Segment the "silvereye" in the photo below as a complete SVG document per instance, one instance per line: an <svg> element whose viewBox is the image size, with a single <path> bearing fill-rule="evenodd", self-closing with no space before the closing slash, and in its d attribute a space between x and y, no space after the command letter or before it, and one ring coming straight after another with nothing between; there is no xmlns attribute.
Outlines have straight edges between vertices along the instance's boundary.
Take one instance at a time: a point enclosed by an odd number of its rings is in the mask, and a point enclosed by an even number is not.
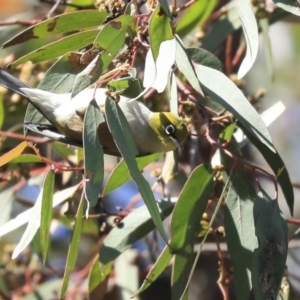
<svg viewBox="0 0 300 300"><path fill-rule="evenodd" d="M105 115L104 106L106 98L106 90L102 88L94 89L89 88L82 91L71 99L71 93L65 94L57 94L30 87L7 72L0 68L0 85L1 85L27 98L32 105L51 123L49 124L24 124L29 129L51 138L65 143L82 146L82 141L83 121L85 112L90 102L94 97L99 107ZM184 122L175 114L168 112L151 112L144 104L139 101L132 101L128 98L121 96L118 104L123 112L130 126L140 157L151 153L172 151L181 146L188 136L187 128ZM98 136L100 143L103 147L105 153L118 156L120 155L116 145L106 123L101 123L98 129Z"/></svg>

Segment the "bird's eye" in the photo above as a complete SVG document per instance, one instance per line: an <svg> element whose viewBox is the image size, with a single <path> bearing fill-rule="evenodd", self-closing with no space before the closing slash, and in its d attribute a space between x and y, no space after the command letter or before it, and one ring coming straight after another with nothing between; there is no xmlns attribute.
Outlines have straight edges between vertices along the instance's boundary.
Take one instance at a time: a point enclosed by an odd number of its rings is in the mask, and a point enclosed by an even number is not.
<svg viewBox="0 0 300 300"><path fill-rule="evenodd" d="M174 126L170 124L171 125L167 125L165 129L165 130L168 136L169 135L173 135L175 131L175 130Z"/></svg>

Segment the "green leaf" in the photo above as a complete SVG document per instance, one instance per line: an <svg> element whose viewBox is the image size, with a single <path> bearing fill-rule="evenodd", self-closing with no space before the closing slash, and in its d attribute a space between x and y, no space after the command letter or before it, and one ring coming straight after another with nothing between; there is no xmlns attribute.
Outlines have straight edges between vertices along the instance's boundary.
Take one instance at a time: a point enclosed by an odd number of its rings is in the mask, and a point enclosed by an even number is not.
<svg viewBox="0 0 300 300"><path fill-rule="evenodd" d="M185 36L193 30L194 28L199 27L206 21L215 7L218 1L214 0L196 0L195 2L186 9L185 9L183 13L180 17L177 23L176 28L176 32L181 38Z"/></svg>
<svg viewBox="0 0 300 300"><path fill-rule="evenodd" d="M274 0L274 3L276 3L276 5L286 11L298 16L300 16L300 11L298 5L297 6L298 1L292 0Z"/></svg>
<svg viewBox="0 0 300 300"><path fill-rule="evenodd" d="M146 206L142 206L132 211L132 212L124 218L119 226L113 228L105 239L100 250L100 262L104 264L114 260L116 258L123 252L129 248L137 241L144 237L153 230L155 229L155 225L153 219L150 214ZM156 203L161 217L163 220L170 215L173 209L174 205L171 201L162 200Z"/></svg>
<svg viewBox="0 0 300 300"><path fill-rule="evenodd" d="M167 241L167 239L161 219L159 213L154 196L149 185L149 184L141 174L136 162L135 157L138 153L138 149L137 148L128 123L122 111L114 100L110 97L107 97L105 104L105 109L107 121L110 131L123 158L126 163L130 173L133 179L136 183L143 199L153 219L154 223L158 229L165 241Z"/></svg>
<svg viewBox="0 0 300 300"><path fill-rule="evenodd" d="M193 263L193 252L196 234L208 201L213 191L213 174L210 165L206 164L198 167L193 171L185 185L179 197L174 209L171 222L171 232L170 245L176 252L172 274L172 300L186 299L188 292L185 292L186 286L188 282Z"/></svg>
<svg viewBox="0 0 300 300"><path fill-rule="evenodd" d="M259 45L258 36L258 29L256 19L252 10L251 4L244 0L235 0L236 5L237 4L239 16L240 17L243 30L247 46L246 54L240 66L238 73L238 78L244 77L249 70L250 70L254 63L258 52L258 43Z"/></svg>
<svg viewBox="0 0 300 300"><path fill-rule="evenodd" d="M58 153L63 157L67 157L70 156L75 155L75 149L69 147L69 145L58 142L55 142L51 144L54 150Z"/></svg>
<svg viewBox="0 0 300 300"><path fill-rule="evenodd" d="M163 8L164 12L166 15L167 16L171 19L172 19L172 16L170 11L169 4L167 0L158 0L159 3L162 8Z"/></svg>
<svg viewBox="0 0 300 300"><path fill-rule="evenodd" d="M74 270L75 266L78 256L78 252L81 234L81 231L83 223L83 214L85 203L84 197L81 197L80 203L75 218L75 222L72 236L71 241L69 245L69 247L66 265L59 297L61 299L63 299L67 290L70 275L73 270Z"/></svg>
<svg viewBox="0 0 300 300"><path fill-rule="evenodd" d="M90 85L95 82L109 65L116 56L121 54L120 52L121 50L125 51L127 49L126 40L126 33L133 37L132 38L136 35L135 21L135 17L127 15L123 15L107 23L99 33L95 39L93 44L94 46L94 50L100 50L99 56L98 56L77 76L75 80L74 85L72 92L72 97L73 97L82 90Z"/></svg>
<svg viewBox="0 0 300 300"><path fill-rule="evenodd" d="M276 299L279 291L286 263L288 247L288 229L286 221L279 209L278 202L267 197L267 199L260 199L261 203L257 203L256 213L255 232L259 241L259 247L254 251L252 269L252 277L254 296L256 300Z"/></svg>
<svg viewBox="0 0 300 300"><path fill-rule="evenodd" d="M263 144L255 138L253 136L247 129L243 127L243 131L247 136L254 146L256 146L267 162L272 169L281 188L284 195L291 214L293 216L294 206L294 193L293 186L290 179L288 172L285 165L280 156L277 152L273 152L264 144Z"/></svg>
<svg viewBox="0 0 300 300"><path fill-rule="evenodd" d="M203 95L203 91L202 90L195 72L195 69L193 64L187 53L185 48L182 42L178 37L179 36L175 36L176 40L176 59L175 57L176 64L181 73L184 75L194 89L202 95Z"/></svg>
<svg viewBox="0 0 300 300"><path fill-rule="evenodd" d="M17 157L11 160L10 163L29 163L38 162L42 162L41 158L38 156L34 154L22 154Z"/></svg>
<svg viewBox="0 0 300 300"><path fill-rule="evenodd" d="M140 288L139 289L132 297L136 297L138 296L152 284L167 268L172 258L173 254L170 247L167 244L164 249L159 256L144 280Z"/></svg>
<svg viewBox="0 0 300 300"><path fill-rule="evenodd" d="M152 15L149 26L150 44L154 60L155 62L158 57L159 53L160 44L164 41L170 40L174 38L173 32L171 24L171 19L166 15L165 14L163 8L159 5L158 4Z"/></svg>
<svg viewBox="0 0 300 300"><path fill-rule="evenodd" d="M227 13L221 16L218 22L216 22L209 32L206 35L202 42L201 47L212 53L216 51L217 49L227 37L229 35L233 32L241 27L241 20L239 16L238 9L235 2L233 0L223 7L226 9Z"/></svg>
<svg viewBox="0 0 300 300"><path fill-rule="evenodd" d="M172 300L177 300L181 299L184 300L188 300L188 296L189 292L185 290L186 286L191 270L193 263L194 256L193 255L193 250L194 243L192 242L188 244L185 244L184 247L179 250L174 257L174 261L172 270L171 285Z"/></svg>
<svg viewBox="0 0 300 300"><path fill-rule="evenodd" d="M42 204L41 215L40 232L41 252L42 250L43 263L45 264L49 247L50 241L50 227L52 219L52 214L53 196L54 192L55 174L53 170L50 170L46 175L43 188Z"/></svg>
<svg viewBox="0 0 300 300"><path fill-rule="evenodd" d="M2 95L0 95L0 129L2 128L4 121L5 113L4 108Z"/></svg>
<svg viewBox="0 0 300 300"><path fill-rule="evenodd" d="M86 180L85 189L85 194L86 198L90 203L91 207L93 207L98 203L98 199L102 186L103 179L104 175L104 153L103 148L100 143L98 137L98 128L100 124L105 122L105 118L99 108L97 103L94 98L90 103L86 111L84 119L83 146L84 144L84 167Z"/></svg>
<svg viewBox="0 0 300 300"><path fill-rule="evenodd" d="M221 71L223 67L222 63L216 56L209 52L204 49L198 48L187 48L186 50L187 54L191 61L195 62L195 63Z"/></svg>
<svg viewBox="0 0 300 300"><path fill-rule="evenodd" d="M100 30L88 30L90 31L79 32L60 39L59 40L49 44L21 57L11 64L10 65L11 67L15 67L25 62L30 61L34 63L40 62L56 58L69 52L77 50L86 46L92 43L96 37Z"/></svg>
<svg viewBox="0 0 300 300"><path fill-rule="evenodd" d="M70 93L73 87L74 82L78 72L80 72L84 69L86 65L80 62L82 54L76 52L72 52L64 55L51 66L47 71L45 75L39 84L37 88L47 91L59 94Z"/></svg>
<svg viewBox="0 0 300 300"><path fill-rule="evenodd" d="M3 44L3 48L4 48L25 42L31 39L38 39L58 34L70 32L98 26L101 25L108 15L109 14L105 12L101 12L94 10L83 10L59 15L41 22L26 29L9 40Z"/></svg>
<svg viewBox="0 0 300 300"><path fill-rule="evenodd" d="M102 267L99 261L99 256L97 255L94 260L93 264L90 270L88 280L89 278L88 285L88 290L90 295L102 282L103 284L105 280L110 273L112 269L112 265L113 264L109 263Z"/></svg>
<svg viewBox="0 0 300 300"><path fill-rule="evenodd" d="M253 201L259 201L254 187L245 171L241 162L234 161L222 152L221 153L222 163L224 164L227 173L224 177L230 176L230 186L226 198L225 218L224 223L228 248L232 261L236 299L249 299L252 287L251 278L251 268L254 250L257 246L257 239L255 235L253 212ZM233 140L227 145L226 149L236 156L242 159L238 144ZM229 127L224 130L222 136L227 135L233 130Z"/></svg>
<svg viewBox="0 0 300 300"><path fill-rule="evenodd" d="M142 94L148 91L151 87L157 90L158 94L164 92L167 86L170 72L173 65L174 65L176 52L176 42L174 38L173 39L162 41L159 47L159 53L155 62L154 60L152 51L150 48L146 57L146 62L145 67L143 84L145 89Z"/></svg>
<svg viewBox="0 0 300 300"><path fill-rule="evenodd" d="M200 222L208 201L213 189L213 174L210 166L207 164L198 167L192 172L182 190L174 209L171 222L171 233L170 246L176 250L181 248L193 242L195 235L195 231Z"/></svg>
<svg viewBox="0 0 300 300"><path fill-rule="evenodd" d="M274 64L272 52L271 42L269 34L269 22L267 18L263 18L258 20L259 24L262 34L263 38L263 42L264 52L267 64L268 72L273 81L274 79L275 68Z"/></svg>
<svg viewBox="0 0 300 300"><path fill-rule="evenodd" d="M222 73L216 70L200 65L195 65L196 73L204 91L234 115L243 126L247 129L251 136L265 145L269 148L270 152L277 153L272 142L271 137L266 126L259 115L241 91L236 86L233 82Z"/></svg>
<svg viewBox="0 0 300 300"><path fill-rule="evenodd" d="M126 164L123 159L121 160L111 173L106 183L106 184L102 193L102 197L103 197L112 191L119 187L130 179L131 177L130 173ZM144 166L145 167L162 156L162 153L156 153L147 156L141 157L136 158L137 165L139 169L139 170L143 170Z"/></svg>

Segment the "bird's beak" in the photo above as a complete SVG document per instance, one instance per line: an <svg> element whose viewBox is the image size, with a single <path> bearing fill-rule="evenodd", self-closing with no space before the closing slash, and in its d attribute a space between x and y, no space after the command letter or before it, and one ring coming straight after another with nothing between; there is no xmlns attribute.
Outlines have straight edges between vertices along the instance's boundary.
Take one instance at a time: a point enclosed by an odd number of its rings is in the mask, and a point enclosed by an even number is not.
<svg viewBox="0 0 300 300"><path fill-rule="evenodd" d="M173 142L176 146L176 147L182 151L183 149L183 144L181 143L176 139L172 137L171 138Z"/></svg>

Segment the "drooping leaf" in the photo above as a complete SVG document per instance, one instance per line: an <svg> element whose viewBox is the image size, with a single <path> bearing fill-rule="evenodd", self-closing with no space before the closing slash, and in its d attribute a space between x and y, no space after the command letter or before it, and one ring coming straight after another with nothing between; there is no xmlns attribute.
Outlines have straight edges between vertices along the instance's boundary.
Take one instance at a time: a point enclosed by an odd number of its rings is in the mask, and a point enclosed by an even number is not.
<svg viewBox="0 0 300 300"><path fill-rule="evenodd" d="M275 69L272 52L271 42L269 34L269 22L267 18L262 18L264 19L259 19L259 24L262 34L263 38L263 42L264 52L267 64L268 72L270 76L271 79L274 80L274 75Z"/></svg>
<svg viewBox="0 0 300 300"><path fill-rule="evenodd" d="M180 37L176 36L176 64L181 73L182 73L194 89L202 95L203 95L203 92L199 83L195 70L194 66L186 51L186 50L182 42L179 38Z"/></svg>
<svg viewBox="0 0 300 300"><path fill-rule="evenodd" d="M225 218L224 223L228 248L232 261L235 292L237 299L249 299L252 287L251 278L251 268L254 250L257 246L257 239L255 235L253 212L254 201L259 201L255 190L241 162L234 161L221 151L221 157L227 174L223 174L226 179L229 175L230 185L226 198ZM226 148L228 150L237 157L241 159L240 148L233 138ZM227 135L233 130L229 127L224 130L222 137Z"/></svg>
<svg viewBox="0 0 300 300"><path fill-rule="evenodd" d="M171 260L173 255L171 249L167 244L164 249L147 275L138 291L131 297L136 297L145 290L165 271L169 264Z"/></svg>
<svg viewBox="0 0 300 300"><path fill-rule="evenodd" d="M274 3L276 3L276 5L286 11L298 16L300 16L300 12L298 4L297 6L298 1L290 0L274 0Z"/></svg>
<svg viewBox="0 0 300 300"><path fill-rule="evenodd" d="M89 30L82 32L76 33L60 39L58 40L31 52L31 53L25 55L18 59L9 66L15 67L25 62L30 61L34 63L40 62L56 58L62 55L64 55L68 52L74 51L82 48L92 43L96 37L100 30Z"/></svg>
<svg viewBox="0 0 300 300"><path fill-rule="evenodd" d="M156 60L154 60L153 54L151 49L149 49L147 54L145 67L145 71L143 85L145 87L145 91L141 94L143 94L151 88L151 87L157 90L158 93L162 93L165 89L167 85L170 71L175 61L176 45L175 39L172 39L164 41L160 43L158 56Z"/></svg>
<svg viewBox="0 0 300 300"><path fill-rule="evenodd" d="M176 32L181 38L185 36L194 29L194 28L199 27L205 22L213 10L217 3L217 1L215 0L197 0L187 8L179 18L179 19L176 25Z"/></svg>
<svg viewBox="0 0 300 300"><path fill-rule="evenodd" d="M188 55L191 60L192 61L198 64L202 65L221 71L223 66L222 63L216 56L209 52L204 49L200 48L187 48L186 51Z"/></svg>
<svg viewBox="0 0 300 300"><path fill-rule="evenodd" d="M137 148L128 123L122 111L112 97L107 97L105 104L105 109L107 121L110 131L123 158L126 163L130 173L133 179L136 183L142 197L153 219L154 223L166 242L167 239L161 219L159 213L154 196L149 185L149 184L141 174L136 162L135 157L138 153L138 149Z"/></svg>
<svg viewBox="0 0 300 300"><path fill-rule="evenodd" d="M285 268L288 248L288 229L286 221L279 208L277 200L272 200L266 196L255 203L254 215L256 220L255 223L255 232L259 241L259 247L254 251L252 269L252 276L253 288L255 299L261 300L270 299L276 299L280 288L281 282Z"/></svg>
<svg viewBox="0 0 300 300"><path fill-rule="evenodd" d="M99 195L102 188L102 184L104 175L104 153L103 148L100 143L98 137L98 128L101 123L105 122L105 119L97 104L97 102L93 99L90 103L86 111L84 119L83 141L84 149L84 168L86 180L85 189L85 194L86 198L90 203L91 207L93 207L97 204Z"/></svg>
<svg viewBox="0 0 300 300"><path fill-rule="evenodd" d="M84 197L81 197L80 203L75 217L75 221L71 241L69 245L69 248L65 270L63 277L63 280L60 292L59 298L62 299L65 297L65 293L66 293L69 281L70 273L74 270L75 266L78 256L78 252L80 240L83 221L83 215L85 203Z"/></svg>
<svg viewBox="0 0 300 300"><path fill-rule="evenodd" d="M275 153L269 150L269 148L264 144L263 144L251 135L245 127L243 127L243 130L247 136L254 146L256 146L267 162L272 169L279 183L290 211L291 215L293 215L294 209L294 193L292 183L285 165L279 154L276 151Z"/></svg>
<svg viewBox="0 0 300 300"><path fill-rule="evenodd" d="M41 22L26 29L9 40L3 44L3 48L4 48L25 42L32 39L38 39L58 34L70 32L98 26L102 24L108 14L105 12L100 12L96 10L83 10L59 15Z"/></svg>
<svg viewBox="0 0 300 300"><path fill-rule="evenodd" d="M5 114L3 102L2 95L0 95L0 128L1 130L4 120Z"/></svg>
<svg viewBox="0 0 300 300"><path fill-rule="evenodd" d="M155 62L157 58L158 58L160 45L162 42L173 39L174 37L171 24L171 20L164 12L163 8L159 5L157 5L151 17L149 27L150 43L152 54Z"/></svg>
<svg viewBox="0 0 300 300"><path fill-rule="evenodd" d="M243 30L246 42L247 47L245 56L240 66L238 73L238 78L244 77L249 70L250 70L254 63L258 52L258 43L259 45L258 36L258 29L256 19L252 10L251 4L246 1L242 0L235 0L236 5L237 4L239 16L240 17Z"/></svg>
<svg viewBox="0 0 300 300"><path fill-rule="evenodd" d="M226 14L221 16L219 20L206 35L203 40L201 47L212 53L214 53L226 38L230 34L241 27L241 19L240 19L237 7L233 1L231 1L223 7L227 10Z"/></svg>
<svg viewBox="0 0 300 300"><path fill-rule="evenodd" d="M188 278L189 278L193 263L193 247L194 243L189 243L191 244L186 244L176 253L174 257L174 261L172 269L171 286L172 300L188 300L189 290L185 290Z"/></svg>
<svg viewBox="0 0 300 300"><path fill-rule="evenodd" d="M123 15L111 21L103 27L93 42L94 47L93 51L97 50L100 52L90 64L76 77L73 88L72 93L72 97L73 97L82 90L90 85L95 82L109 65L116 56L123 49L124 52L127 48L126 42L126 34L129 34L132 38L135 36L136 30L133 16Z"/></svg>
<svg viewBox="0 0 300 300"><path fill-rule="evenodd" d="M107 181L102 193L102 197L103 197L112 191L119 187L131 178L130 172L129 171L124 160L121 160L111 173ZM140 157L136 158L138 168L141 170L148 165L162 156L162 153L156 153L148 156Z"/></svg>
<svg viewBox="0 0 300 300"><path fill-rule="evenodd" d="M105 239L102 246L100 250L100 262L104 264L114 260L116 258L123 252L127 249L131 247L135 242L144 237L153 230L155 229L155 225L151 216L146 206L141 206L133 211L127 216L121 222L120 226L113 228ZM162 200L156 203L162 220L163 220L170 215L174 206L174 199L171 199L171 201Z"/></svg>
<svg viewBox="0 0 300 300"><path fill-rule="evenodd" d="M236 86L233 82L222 73L216 70L203 66L195 65L196 73L204 91L234 115L243 126L246 127L250 134L256 139L268 147L271 152L276 153L272 140L267 128L259 115L241 91Z"/></svg>
<svg viewBox="0 0 300 300"><path fill-rule="evenodd" d="M191 270L193 263L193 252L196 233L209 199L213 190L213 175L210 167L208 164L199 166L192 172L181 193L175 206L171 222L171 234L170 245L175 251L175 258L172 273L172 300L186 299L188 292L185 292Z"/></svg>
<svg viewBox="0 0 300 300"><path fill-rule="evenodd" d="M40 192L36 201L33 207L30 211L30 217L26 228L24 233L23 233L22 237L17 245L14 250L12 256L13 260L15 258L29 245L40 226L41 222L42 212L42 206L44 194L44 186ZM46 182L46 187L48 191L51 190L53 182L53 174L50 174ZM45 194L46 200L51 202L51 194ZM44 248L43 252L46 253L48 247L44 244ZM49 219L49 210L45 214L48 221ZM46 231L46 225L44 222L44 234ZM1 229L6 225L7 227L6 223Z"/></svg>
<svg viewBox="0 0 300 300"><path fill-rule="evenodd" d="M34 208L31 208L22 213L21 213L14 218L10 220L6 223L1 226L0 229L0 237L20 227L25 224L31 220L32 215L36 215L34 211ZM78 188L78 185L77 185L55 193L53 199L53 207L54 207L60 204L65 201L69 198L75 193Z"/></svg>
<svg viewBox="0 0 300 300"><path fill-rule="evenodd" d="M177 202L172 216L171 227L171 233L170 246L176 250L182 248L185 244L189 244L193 241L195 234L195 228L199 223L205 210L207 202L212 192L213 186L213 175L209 165L201 165L192 172L182 190Z"/></svg>
<svg viewBox="0 0 300 300"><path fill-rule="evenodd" d="M102 295L99 295L99 291L97 289L101 284L105 284L105 280L111 271L112 267L111 263L106 264L105 266L101 266L100 262L99 261L99 257L98 254L95 258L92 266L89 273L89 286L88 284L89 289L89 293L90 295L93 291L97 290L97 295L100 299ZM105 288L104 293L106 290Z"/></svg>
<svg viewBox="0 0 300 300"><path fill-rule="evenodd" d="M52 214L53 198L54 188L55 174L53 170L50 170L46 175L43 187L43 191L41 207L42 207L41 212L40 235L41 251L43 259L43 263L45 264L50 243L50 227L52 219Z"/></svg>

